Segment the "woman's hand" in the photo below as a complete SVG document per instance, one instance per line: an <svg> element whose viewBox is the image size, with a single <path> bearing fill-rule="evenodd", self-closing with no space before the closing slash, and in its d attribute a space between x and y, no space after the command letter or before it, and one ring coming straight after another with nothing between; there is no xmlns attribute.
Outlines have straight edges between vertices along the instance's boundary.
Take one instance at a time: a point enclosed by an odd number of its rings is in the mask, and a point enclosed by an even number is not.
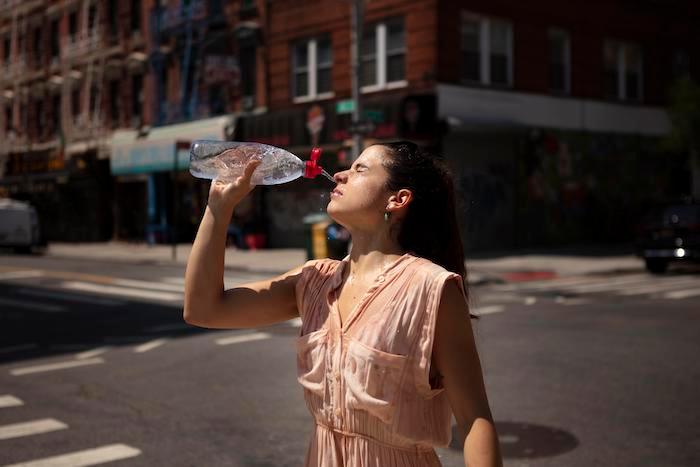
<svg viewBox="0 0 700 467"><path fill-rule="evenodd" d="M235 207L247 194L251 192L255 185L250 185L251 178L254 171L260 164L261 160L254 159L249 161L244 170L244 173L232 182L227 182L215 179L211 181L208 200L208 207L215 218L223 220L228 223L233 213Z"/></svg>

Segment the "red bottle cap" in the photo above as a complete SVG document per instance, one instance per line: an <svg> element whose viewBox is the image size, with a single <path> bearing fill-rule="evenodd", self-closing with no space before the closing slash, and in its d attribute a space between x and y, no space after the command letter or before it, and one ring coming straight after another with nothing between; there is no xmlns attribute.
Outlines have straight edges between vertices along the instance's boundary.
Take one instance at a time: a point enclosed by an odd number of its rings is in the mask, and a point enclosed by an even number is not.
<svg viewBox="0 0 700 467"><path fill-rule="evenodd" d="M306 178L314 178L318 175L322 173L322 167L317 164L317 162L321 155L322 149L318 147L314 147L311 152L310 156L310 160L305 161L306 166L304 176Z"/></svg>

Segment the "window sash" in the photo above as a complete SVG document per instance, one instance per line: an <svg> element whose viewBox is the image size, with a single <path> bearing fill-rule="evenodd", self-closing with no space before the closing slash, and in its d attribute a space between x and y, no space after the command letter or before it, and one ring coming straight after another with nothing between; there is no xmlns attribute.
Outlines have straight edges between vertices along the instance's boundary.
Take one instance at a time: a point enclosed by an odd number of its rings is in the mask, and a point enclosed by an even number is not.
<svg viewBox="0 0 700 467"><path fill-rule="evenodd" d="M406 46L405 29L403 17L397 19L391 19L368 26L363 41L363 52L361 56L362 68L362 88L381 88L391 84L405 81L405 66ZM392 28L396 28L392 37L389 36Z"/></svg>
<svg viewBox="0 0 700 467"><path fill-rule="evenodd" d="M570 38L569 34L565 31L560 29L550 29L549 34L549 47L550 51L549 58L549 65L550 69L549 78L549 86L552 91L569 94L571 91L571 61Z"/></svg>
<svg viewBox="0 0 700 467"><path fill-rule="evenodd" d="M643 101L643 56L641 46L633 43L626 43L609 40L604 43L604 81L606 98L633 101Z"/></svg>
<svg viewBox="0 0 700 467"><path fill-rule="evenodd" d="M292 88L292 94L295 99L304 98L316 98L332 92L332 66L333 62L332 51L332 44L329 37L321 37L307 40L294 45L294 59L292 75L293 79ZM319 52L320 47L326 49ZM323 56L321 61L319 56ZM318 78L322 76L322 81Z"/></svg>

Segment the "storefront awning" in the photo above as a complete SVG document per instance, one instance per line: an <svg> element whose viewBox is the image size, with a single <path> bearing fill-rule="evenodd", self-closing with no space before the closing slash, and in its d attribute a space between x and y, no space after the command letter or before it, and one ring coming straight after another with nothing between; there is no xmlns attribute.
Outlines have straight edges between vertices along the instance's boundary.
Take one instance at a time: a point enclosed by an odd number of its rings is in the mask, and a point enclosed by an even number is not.
<svg viewBox="0 0 700 467"><path fill-rule="evenodd" d="M176 142L189 143L197 139L225 140L227 134L232 134L235 117L231 115L225 116L198 120L190 122L151 128L149 132L141 136L137 130L119 130L114 132L110 141L111 154L110 159L111 174L116 175L165 171L180 170L186 170L189 164L189 151L185 149L176 150Z"/></svg>

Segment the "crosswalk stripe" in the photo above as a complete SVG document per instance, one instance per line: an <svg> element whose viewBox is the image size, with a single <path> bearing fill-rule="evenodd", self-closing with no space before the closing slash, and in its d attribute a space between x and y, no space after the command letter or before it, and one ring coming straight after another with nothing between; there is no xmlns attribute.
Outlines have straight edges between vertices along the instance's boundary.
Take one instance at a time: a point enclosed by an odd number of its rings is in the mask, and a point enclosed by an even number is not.
<svg viewBox="0 0 700 467"><path fill-rule="evenodd" d="M97 348L76 354L76 359L80 360L87 359L91 358L106 352L112 347L108 346L103 346Z"/></svg>
<svg viewBox="0 0 700 467"><path fill-rule="evenodd" d="M17 368L10 370L10 374L17 376L35 373L71 368L81 366L104 363L104 360L100 358L93 358L95 359L74 360L49 364L38 365L29 367Z"/></svg>
<svg viewBox="0 0 700 467"><path fill-rule="evenodd" d="M95 297L88 297L75 294L64 293L56 291L38 290L22 288L18 290L18 294L61 300L105 306L121 306L125 305L125 302L110 299Z"/></svg>
<svg viewBox="0 0 700 467"><path fill-rule="evenodd" d="M43 271L35 270L21 270L19 271L12 271L4 272L0 273L0 280L9 280L31 278L35 278L43 276Z"/></svg>
<svg viewBox="0 0 700 467"><path fill-rule="evenodd" d="M696 285L700 286L700 282L696 279L686 279L684 280L671 280L648 284L644 284L619 291L618 294L624 296L639 295L662 292L685 287L692 285Z"/></svg>
<svg viewBox="0 0 700 467"><path fill-rule="evenodd" d="M66 424L54 419L48 418L47 419L43 419L0 426L0 440L4 440L54 431L69 428Z"/></svg>
<svg viewBox="0 0 700 467"><path fill-rule="evenodd" d="M101 294L152 299L167 301L178 301L182 300L182 294L169 292L133 289L122 287L97 284L75 281L62 282L62 287L71 290L77 290Z"/></svg>
<svg viewBox="0 0 700 467"><path fill-rule="evenodd" d="M176 292L183 292L183 287L180 285L163 283L159 282L139 280L127 279L115 279L112 283L113 285L131 288Z"/></svg>
<svg viewBox="0 0 700 467"><path fill-rule="evenodd" d="M258 340L266 339L272 336L268 333L261 332L257 333L253 333L222 338L217 339L216 342L219 345L227 345L240 343Z"/></svg>
<svg viewBox="0 0 700 467"><path fill-rule="evenodd" d="M298 317L287 321L287 325L293 327L301 327L302 323L302 321L300 317Z"/></svg>
<svg viewBox="0 0 700 467"><path fill-rule="evenodd" d="M138 346L134 350L134 352L139 353L146 352L162 345L166 343L168 339L162 338L156 339L143 344Z"/></svg>
<svg viewBox="0 0 700 467"><path fill-rule="evenodd" d="M11 395L0 395L0 408L4 408L11 407L20 406L24 404L21 400Z"/></svg>
<svg viewBox="0 0 700 467"><path fill-rule="evenodd" d="M113 444L97 448L79 451L51 457L4 466L5 467L84 467L125 459L137 456L141 454L140 450L124 444Z"/></svg>
<svg viewBox="0 0 700 467"><path fill-rule="evenodd" d="M664 298L671 299L682 299L696 296L700 296L700 288L695 288L693 289L679 290L667 292L664 294Z"/></svg>
<svg viewBox="0 0 700 467"><path fill-rule="evenodd" d="M598 282L587 284L573 286L564 288L564 290L576 293L594 293L612 290L616 290L629 285L640 284L651 282L656 280L647 275L635 275L616 278L599 278Z"/></svg>
<svg viewBox="0 0 700 467"><path fill-rule="evenodd" d="M491 306L487 306L477 307L473 309L475 315L480 315L492 314L496 313L501 312L505 310L505 307L497 305L493 305Z"/></svg>
<svg viewBox="0 0 700 467"><path fill-rule="evenodd" d="M565 286L590 283L595 282L600 280L600 278L591 276L577 276L575 277L565 277L560 279L556 279L544 281L537 281L529 282L525 284L521 283L506 284L502 285L497 285L493 287L495 290L510 291L526 291L543 290Z"/></svg>
<svg viewBox="0 0 700 467"><path fill-rule="evenodd" d="M37 302L29 301L21 300L23 301L4 298L0 298L0 305L3 305L18 308L28 309L43 312L47 312L52 313L61 312L65 311L65 307L59 305L55 305Z"/></svg>

